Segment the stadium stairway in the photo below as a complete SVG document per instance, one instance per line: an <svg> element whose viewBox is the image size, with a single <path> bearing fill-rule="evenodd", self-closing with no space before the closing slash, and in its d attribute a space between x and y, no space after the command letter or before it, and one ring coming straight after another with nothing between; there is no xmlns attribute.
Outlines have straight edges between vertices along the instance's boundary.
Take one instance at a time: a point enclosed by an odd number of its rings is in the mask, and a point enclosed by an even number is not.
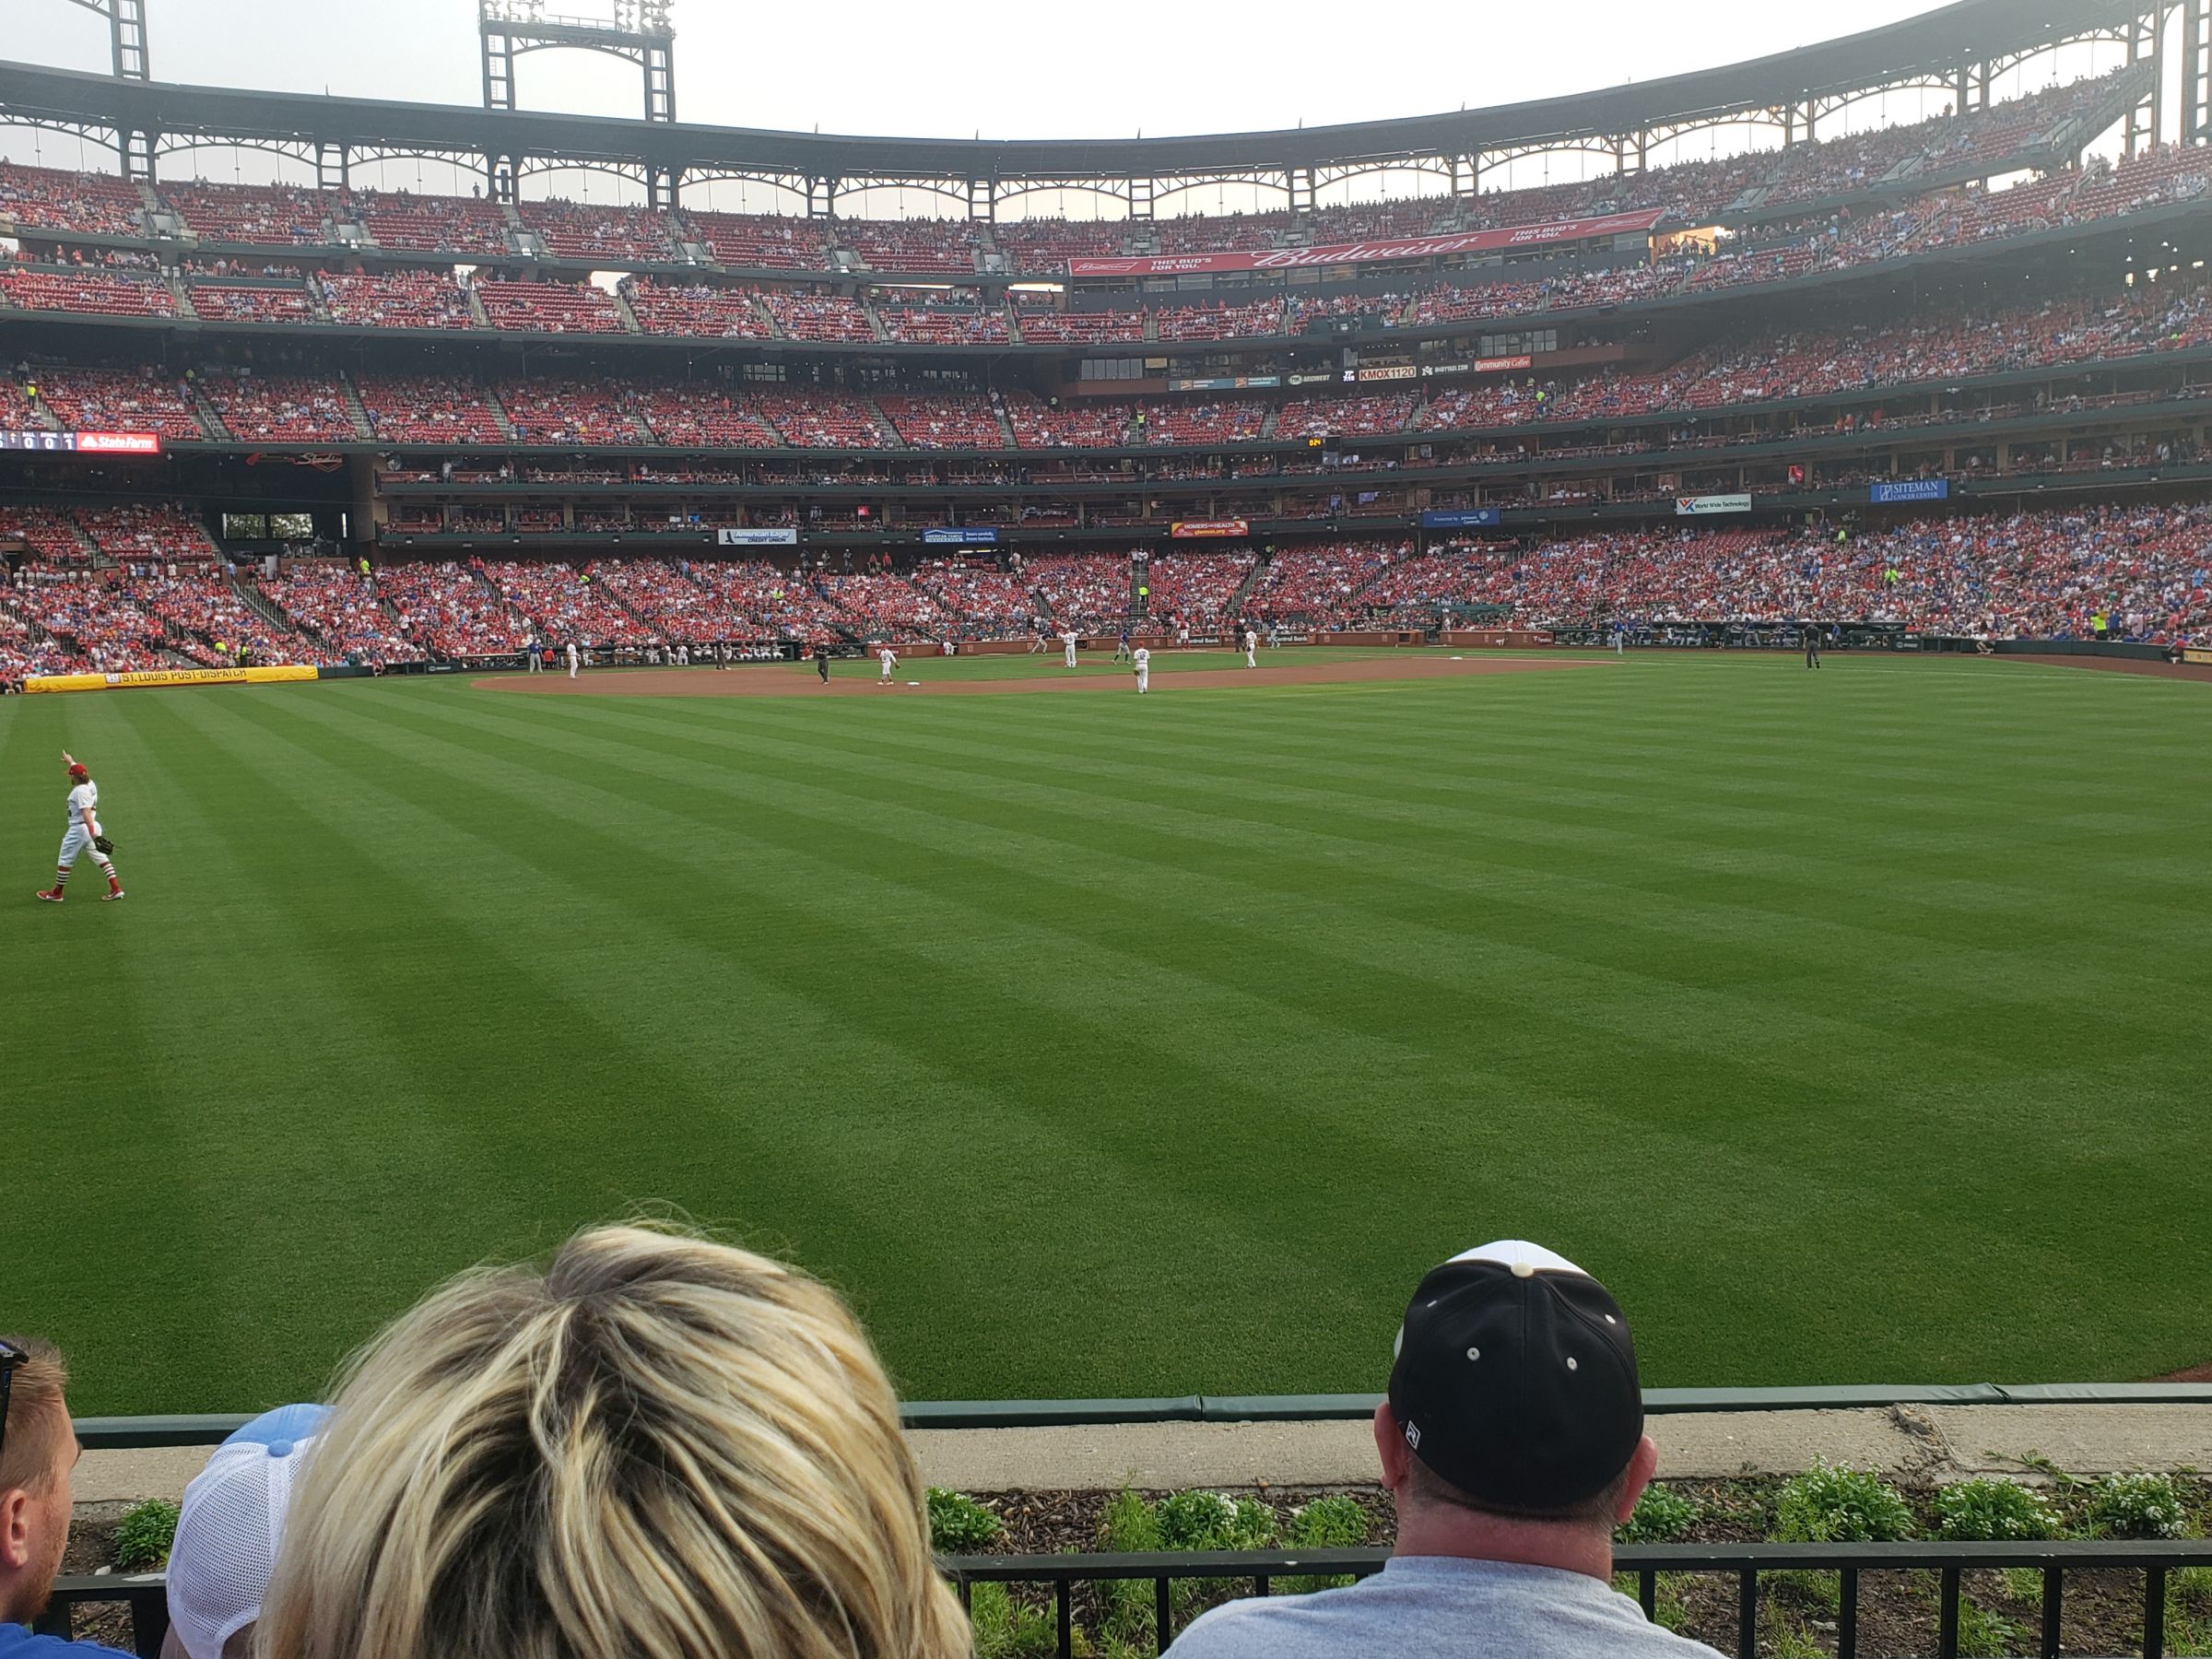
<svg viewBox="0 0 2212 1659"><path fill-rule="evenodd" d="M1264 441L1273 440L1276 435L1281 406L1280 403L1271 403L1266 407L1259 433L1259 439Z"/></svg>
<svg viewBox="0 0 2212 1659"><path fill-rule="evenodd" d="M877 431L878 447L903 451L911 448L872 396L863 400L866 411L872 420Z"/></svg>
<svg viewBox="0 0 2212 1659"><path fill-rule="evenodd" d="M472 280L466 287L466 296L474 327L488 330L492 328L492 324Z"/></svg>
<svg viewBox="0 0 2212 1659"><path fill-rule="evenodd" d="M342 371L336 376L344 406L359 440L365 441L375 441L375 429L353 382L351 376Z"/></svg>
<svg viewBox="0 0 2212 1659"><path fill-rule="evenodd" d="M990 395L992 410L1002 438L1002 446L1009 452L1018 448L1018 442L1003 403L994 390ZM1011 328L1011 319L1009 307L1009 324Z"/></svg>
<svg viewBox="0 0 2212 1659"><path fill-rule="evenodd" d="M875 300L871 298L863 300L863 310L871 329L874 338L878 341L888 342L891 337L878 312Z"/></svg>
<svg viewBox="0 0 2212 1659"><path fill-rule="evenodd" d="M511 444L519 442L520 439L512 418L491 386L488 383L481 387L483 401L491 412L505 441Z"/></svg>
<svg viewBox="0 0 2212 1659"><path fill-rule="evenodd" d="M179 273L164 274L163 282L171 297L176 316L182 319L200 320L200 314L191 300L186 286Z"/></svg>
<svg viewBox="0 0 2212 1659"><path fill-rule="evenodd" d="M627 297L618 292L614 292L611 296L619 319L625 330L632 335L641 335L646 332L639 322Z"/></svg>
<svg viewBox="0 0 2212 1659"><path fill-rule="evenodd" d="M227 567L226 582L229 591L243 606L282 635L305 638L328 650L330 643L310 626L287 615L239 572L254 563L252 559L237 562L226 548L222 557Z"/></svg>
<svg viewBox="0 0 2212 1659"><path fill-rule="evenodd" d="M1224 605L1221 614L1224 618L1233 619L1242 615L1242 608L1272 559L1272 552L1263 551L1260 557L1254 559L1244 579Z"/></svg>

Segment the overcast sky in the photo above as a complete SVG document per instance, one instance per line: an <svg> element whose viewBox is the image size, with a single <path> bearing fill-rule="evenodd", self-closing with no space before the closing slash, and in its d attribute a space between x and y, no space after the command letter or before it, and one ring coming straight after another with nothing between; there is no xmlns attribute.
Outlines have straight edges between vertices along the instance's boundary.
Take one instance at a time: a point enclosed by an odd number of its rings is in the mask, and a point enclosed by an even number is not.
<svg viewBox="0 0 2212 1659"><path fill-rule="evenodd" d="M1144 0L1109 6L954 7L900 0L762 6L675 0L678 115L687 121L865 134L1061 137L1227 131L1382 118L1578 91L1763 55L1936 9L1927 0L1577 0L1567 6L1423 3L1379 11L1315 0ZM481 103L475 0L147 0L150 56L156 79L457 103ZM63 0L0 0L0 56L104 73L109 64L105 20ZM590 54L564 51L526 56L517 68L521 100L528 107L613 115L641 112L636 70ZM60 166L113 166L67 140L43 138L38 159ZM267 171L225 159L200 166L165 161L162 171L256 179ZM611 0L548 0L546 11L606 17ZM7 135L0 149L19 159L34 159L21 135ZM1893 111L1892 120L1938 112L1940 102ZM2048 59L2030 71L2034 86L2049 80Z"/></svg>
<svg viewBox="0 0 2212 1659"><path fill-rule="evenodd" d="M1571 92L1761 55L1936 9L1925 0L1857 0L1852 5L1755 0L1579 0L1570 6L1424 4L1379 11L1312 0L1206 0L1005 9L858 0L776 6L675 0L678 114L688 121L874 134L1065 137L1219 131L1371 119ZM152 73L162 80L478 104L480 92L474 0L372 0L356 5L276 0L147 0ZM109 67L105 20L61 0L0 0L8 25L0 55L91 71ZM636 72L581 53L527 56L517 72L523 101L533 106L612 115L640 112ZM609 0L548 0L547 11L606 17Z"/></svg>

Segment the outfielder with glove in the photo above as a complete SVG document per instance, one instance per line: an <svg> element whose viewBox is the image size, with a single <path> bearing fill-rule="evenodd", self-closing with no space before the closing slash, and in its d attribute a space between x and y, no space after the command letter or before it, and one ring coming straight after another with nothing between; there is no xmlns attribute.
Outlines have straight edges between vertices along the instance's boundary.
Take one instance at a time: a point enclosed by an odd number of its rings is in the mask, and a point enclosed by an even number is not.
<svg viewBox="0 0 2212 1659"><path fill-rule="evenodd" d="M64 888L77 857L88 849L109 886L101 899L109 902L125 898L111 857L112 844L102 830L97 818L98 789L85 766L65 749L62 756L72 784L67 799L68 825L58 854L56 881L52 888L40 890L35 896L42 901L64 902Z"/></svg>

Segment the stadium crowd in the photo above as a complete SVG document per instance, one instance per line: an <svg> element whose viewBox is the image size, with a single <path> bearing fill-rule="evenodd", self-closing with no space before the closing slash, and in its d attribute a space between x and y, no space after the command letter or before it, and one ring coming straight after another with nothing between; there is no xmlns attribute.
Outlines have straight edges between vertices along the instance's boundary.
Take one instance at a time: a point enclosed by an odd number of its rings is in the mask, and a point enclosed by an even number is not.
<svg viewBox="0 0 2212 1659"><path fill-rule="evenodd" d="M2212 637L2212 505L2138 505L1921 518L1866 531L1757 526L1615 530L1524 542L1442 543L1418 553L1403 541L1353 539L1286 546L1259 562L1246 550L1163 552L1133 568L1129 553L1051 554L1020 566L987 556L930 557L906 570L873 555L859 569L785 568L762 560L598 559L582 568L521 560L389 564L365 575L324 558L287 559L277 577L228 578L205 531L183 508L0 509L0 548L24 544L0 601L10 674L159 666L164 657L225 662L242 647L265 660L405 662L516 653L526 640L627 650L716 641L1018 639L1043 626L1108 633L1137 618L1150 628L1209 633L1235 618L1321 630L1439 624L1458 607L1483 606L1517 628L1607 622L1829 620L1879 623L1953 637L2085 639L2101 637L2161 644Z"/></svg>

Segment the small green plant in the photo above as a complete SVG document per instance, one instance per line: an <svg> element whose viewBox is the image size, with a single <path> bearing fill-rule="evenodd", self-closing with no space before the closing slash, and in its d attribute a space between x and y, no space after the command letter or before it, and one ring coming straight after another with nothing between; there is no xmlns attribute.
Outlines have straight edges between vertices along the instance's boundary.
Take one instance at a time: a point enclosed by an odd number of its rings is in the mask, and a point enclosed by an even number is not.
<svg viewBox="0 0 2212 1659"><path fill-rule="evenodd" d="M1047 1659L1056 1649L1055 1618L1048 1609L1018 1601L1003 1583L986 1582L972 1584L970 1615L974 1635L974 1659Z"/></svg>
<svg viewBox="0 0 2212 1659"><path fill-rule="evenodd" d="M2185 1535L2187 1518L2185 1508L2171 1476L2138 1472L2109 1474L2091 1487L2085 1514L2087 1529L2093 1536L2123 1538L2172 1538Z"/></svg>
<svg viewBox="0 0 2212 1659"><path fill-rule="evenodd" d="M1767 1640L1761 1649L1774 1659L1826 1659L1825 1653L1811 1632L1784 1608L1777 1604L1769 1603L1765 1619Z"/></svg>
<svg viewBox="0 0 2212 1659"><path fill-rule="evenodd" d="M1102 1604L1101 1636L1106 1643L1149 1653L1154 1651L1154 1613L1152 1585L1140 1581L1111 1581L1099 1587ZM1105 1506L1099 1524L1098 1547L1105 1553L1149 1553L1164 1548L1156 1508L1126 1487Z"/></svg>
<svg viewBox="0 0 2212 1659"><path fill-rule="evenodd" d="M1969 1479L1943 1487L1936 1492L1934 1504L1938 1535L1947 1540L1999 1542L2048 1539L2059 1531L2059 1516L2042 1495L2015 1481L1999 1477Z"/></svg>
<svg viewBox="0 0 2212 1659"><path fill-rule="evenodd" d="M1665 1543L1681 1538L1702 1518L1703 1506L1690 1494L1654 1482L1644 1488L1630 1519L1617 1529L1617 1538L1624 1544Z"/></svg>
<svg viewBox="0 0 2212 1659"><path fill-rule="evenodd" d="M1911 1538L1914 1529L1912 1514L1903 1496L1877 1472L1822 1463L1783 1483L1776 1499L1775 1538L1784 1542L1889 1542Z"/></svg>
<svg viewBox="0 0 2212 1659"><path fill-rule="evenodd" d="M1149 1553L1163 1547L1156 1510L1136 1493L1125 1488L1108 1503L1101 1513L1099 1530L1099 1547L1105 1553Z"/></svg>
<svg viewBox="0 0 2212 1659"><path fill-rule="evenodd" d="M1369 1524L1366 1512L1353 1497L1337 1494L1316 1499L1293 1511L1283 1538L1286 1547L1308 1548L1346 1548L1358 1547L1366 1541Z"/></svg>
<svg viewBox="0 0 2212 1659"><path fill-rule="evenodd" d="M1653 1622L1672 1632L1681 1633L1689 1623L1689 1612L1685 1593L1687 1575L1673 1573L1660 1573L1655 1576L1653 1618Z"/></svg>
<svg viewBox="0 0 2212 1659"><path fill-rule="evenodd" d="M2168 1582L2167 1630L2169 1651L2178 1658L2199 1659L2212 1653L2212 1568L2194 1567L2174 1570Z"/></svg>
<svg viewBox="0 0 2212 1659"><path fill-rule="evenodd" d="M1314 1500L1293 1511L1280 1540L1287 1548L1347 1548L1359 1547L1367 1538L1368 1520L1365 1511L1350 1496L1333 1494ZM1300 1594L1348 1585L1355 1581L1348 1575L1294 1575L1282 1581L1287 1594Z"/></svg>
<svg viewBox="0 0 2212 1659"><path fill-rule="evenodd" d="M132 1572L155 1571L166 1566L181 1515L177 1503L152 1499L134 1506L120 1519L114 1536L115 1564L120 1570Z"/></svg>
<svg viewBox="0 0 2212 1659"><path fill-rule="evenodd" d="M1252 1550L1271 1547L1276 1538L1275 1516L1267 1506L1252 1500L1233 1500L1225 1494L1194 1490L1171 1494L1156 1506L1161 1547L1179 1550Z"/></svg>
<svg viewBox="0 0 2212 1659"><path fill-rule="evenodd" d="M1962 1659L2004 1659L2023 1651L2026 1633L2022 1626L1994 1612L1983 1608L1969 1597L1961 1597L1959 1608L1958 1650Z"/></svg>
<svg viewBox="0 0 2212 1659"><path fill-rule="evenodd" d="M962 1493L932 1487L926 1492L926 1510L933 1550L941 1555L971 1555L990 1553L1005 1539L1005 1527L998 1516L982 1504Z"/></svg>
<svg viewBox="0 0 2212 1659"><path fill-rule="evenodd" d="M2042 1593L2043 1576L2041 1570L2033 1568L2008 1568L2001 1571L2001 1579L2005 1594L2016 1602L2038 1603Z"/></svg>

